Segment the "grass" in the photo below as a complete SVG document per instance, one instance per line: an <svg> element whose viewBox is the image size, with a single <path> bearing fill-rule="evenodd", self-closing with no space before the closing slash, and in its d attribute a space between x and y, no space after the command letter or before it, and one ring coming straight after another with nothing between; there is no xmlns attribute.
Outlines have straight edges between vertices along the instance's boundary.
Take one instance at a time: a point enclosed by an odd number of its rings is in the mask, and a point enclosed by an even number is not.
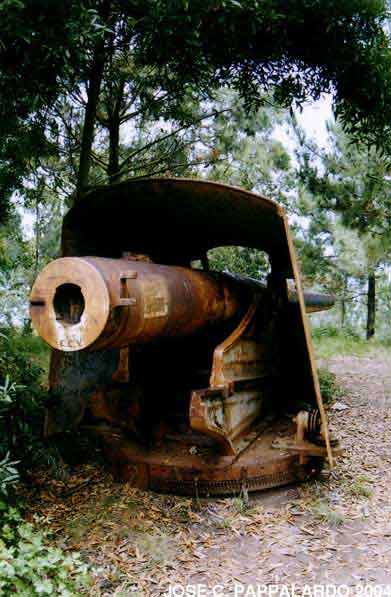
<svg viewBox="0 0 391 597"><path fill-rule="evenodd" d="M248 500L242 498L244 497L239 496L232 499L232 505L235 511L239 514L245 514L248 509Z"/></svg>
<svg viewBox="0 0 391 597"><path fill-rule="evenodd" d="M360 476L351 483L348 488L349 493L355 497L361 497L368 498L372 497L373 493L372 488L370 484L370 479L364 475Z"/></svg>
<svg viewBox="0 0 391 597"><path fill-rule="evenodd" d="M327 359L336 355L347 356L364 356L374 354L383 351L390 350L386 343L374 339L369 342L348 330L344 334L334 328L323 328L319 327L312 330L312 336L316 357L319 359Z"/></svg>
<svg viewBox="0 0 391 597"><path fill-rule="evenodd" d="M332 527L336 527L340 526L344 524L345 520L344 516L339 512L335 510L330 506L328 502L321 499L317 499L313 504L311 508L312 513L317 520L322 523L325 523Z"/></svg>

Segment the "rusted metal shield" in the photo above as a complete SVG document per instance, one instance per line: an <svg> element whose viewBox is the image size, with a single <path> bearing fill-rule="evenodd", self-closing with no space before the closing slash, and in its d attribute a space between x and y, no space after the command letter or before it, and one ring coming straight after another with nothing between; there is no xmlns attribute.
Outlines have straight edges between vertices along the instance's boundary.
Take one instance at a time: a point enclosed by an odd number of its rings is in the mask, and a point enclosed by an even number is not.
<svg viewBox="0 0 391 597"><path fill-rule="evenodd" d="M244 190L216 183L198 180L161 178L153 179L132 180L110 186L98 187L87 193L65 217L63 232L63 256L88 255L119 258L126 251L149 255L154 262L175 265L188 265L191 259L197 259L211 248L224 245L235 245L256 248L267 252L279 270L283 270L288 278L293 276L292 261L286 235L283 209L273 201Z"/></svg>

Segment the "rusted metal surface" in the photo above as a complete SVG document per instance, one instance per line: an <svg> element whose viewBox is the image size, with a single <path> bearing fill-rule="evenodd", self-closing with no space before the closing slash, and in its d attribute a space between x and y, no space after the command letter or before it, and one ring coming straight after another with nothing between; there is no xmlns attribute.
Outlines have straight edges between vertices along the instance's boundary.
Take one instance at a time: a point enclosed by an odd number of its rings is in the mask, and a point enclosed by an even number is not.
<svg viewBox="0 0 391 597"><path fill-rule="evenodd" d="M223 275L206 273L186 268L159 265L126 259L118 259L65 257L51 262L39 275L31 291L30 308L33 325L41 337L54 348L65 352L85 349L104 350L111 348L122 348L134 343L142 343L159 338L191 335L203 328L216 322L230 320L241 308L240 289L234 280Z"/></svg>
<svg viewBox="0 0 391 597"><path fill-rule="evenodd" d="M307 313L311 313L323 311L330 309L334 306L335 302L335 298L333 295L329 295L312 292L303 291L304 297L305 309ZM294 304L298 304L297 292L293 291L289 291L289 299L290 303Z"/></svg>
<svg viewBox="0 0 391 597"><path fill-rule="evenodd" d="M302 292L299 271L284 212L275 202L225 185L192 180L151 179L135 181L93 190L65 217L63 232L63 257L49 264L38 277L31 294L31 316L38 333L54 348L50 384L53 395L47 420L47 432L54 432L79 423L101 435L108 457L117 475L138 487L187 494L205 495L266 488L302 479L319 471L326 459L331 465L338 448L330 439L318 381L306 313L332 307L332 297ZM207 250L223 245L240 245L267 251L271 266L269 278L264 282L208 271ZM312 413L298 413L301 403L307 402ZM203 271L191 268L193 259L202 262ZM285 413L297 413L296 423Z"/></svg>
<svg viewBox="0 0 391 597"><path fill-rule="evenodd" d="M208 250L218 246L237 245L256 248L266 252L285 269L288 278L293 274L289 250L284 231L284 210L274 201L244 190L217 183L191 179L156 178L129 181L106 187L99 187L89 192L65 217L62 242L63 256L95 255L93 256L120 258L125 251L148 256L155 263L188 266L193 259L200 259Z"/></svg>
<svg viewBox="0 0 391 597"><path fill-rule="evenodd" d="M256 295L246 313L234 331L220 344L214 350L209 388L193 392L190 407L190 423L192 428L215 438L222 443L226 452L235 454L238 450L233 441L254 422L261 414L267 395L265 388L273 375L272 346L267 341L266 326L272 325L272 319L268 317L266 303L261 308L260 297ZM262 321L266 325L260 326L258 320L258 311L262 312Z"/></svg>
<svg viewBox="0 0 391 597"><path fill-rule="evenodd" d="M207 447L198 441L201 437L191 433L186 443L182 438L176 442L173 435L170 443L147 450L138 444L116 438L107 445L107 456L113 464L113 470L117 477L131 482L140 488L186 495L209 495L228 494L265 489L294 482L306 480L320 471L326 455L324 449L301 465L297 454L285 449L278 450L271 445L276 437L289 438L294 431L293 424L286 420L280 420L263 431L250 446L248 450L243 449L240 458L230 455L218 455L213 446ZM258 430L255 425L252 433L242 439L249 443Z"/></svg>

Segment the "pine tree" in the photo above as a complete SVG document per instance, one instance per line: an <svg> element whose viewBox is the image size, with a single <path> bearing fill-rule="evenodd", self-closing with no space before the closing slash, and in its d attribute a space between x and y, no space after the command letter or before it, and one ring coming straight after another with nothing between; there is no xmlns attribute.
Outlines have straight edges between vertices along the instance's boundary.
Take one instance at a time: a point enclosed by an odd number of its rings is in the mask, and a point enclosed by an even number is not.
<svg viewBox="0 0 391 597"><path fill-rule="evenodd" d="M367 312L366 335L368 340L375 335L376 307L376 277L380 267L391 260L391 181L387 159L376 147L353 143L351 138L337 124L329 124L329 142L328 147L321 149L312 141L308 141L296 125L296 131L300 144L298 155L300 166L300 180L311 199L309 208L302 204L302 215L310 215L313 219L312 227L324 232L324 243L333 248L334 254L336 245L333 230L336 220L346 229L356 232L364 253L367 284ZM349 269L341 272L349 278Z"/></svg>

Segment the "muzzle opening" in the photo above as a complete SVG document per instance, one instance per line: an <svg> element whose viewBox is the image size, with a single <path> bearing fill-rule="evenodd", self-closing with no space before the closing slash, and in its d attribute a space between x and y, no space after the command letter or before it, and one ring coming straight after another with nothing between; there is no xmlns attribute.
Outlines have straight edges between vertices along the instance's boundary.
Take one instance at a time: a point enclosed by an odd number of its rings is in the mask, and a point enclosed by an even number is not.
<svg viewBox="0 0 391 597"><path fill-rule="evenodd" d="M78 285L70 283L66 283L59 286L56 290L53 301L53 305L57 321L60 321L68 325L74 325L79 323L85 308L85 301L81 289Z"/></svg>

